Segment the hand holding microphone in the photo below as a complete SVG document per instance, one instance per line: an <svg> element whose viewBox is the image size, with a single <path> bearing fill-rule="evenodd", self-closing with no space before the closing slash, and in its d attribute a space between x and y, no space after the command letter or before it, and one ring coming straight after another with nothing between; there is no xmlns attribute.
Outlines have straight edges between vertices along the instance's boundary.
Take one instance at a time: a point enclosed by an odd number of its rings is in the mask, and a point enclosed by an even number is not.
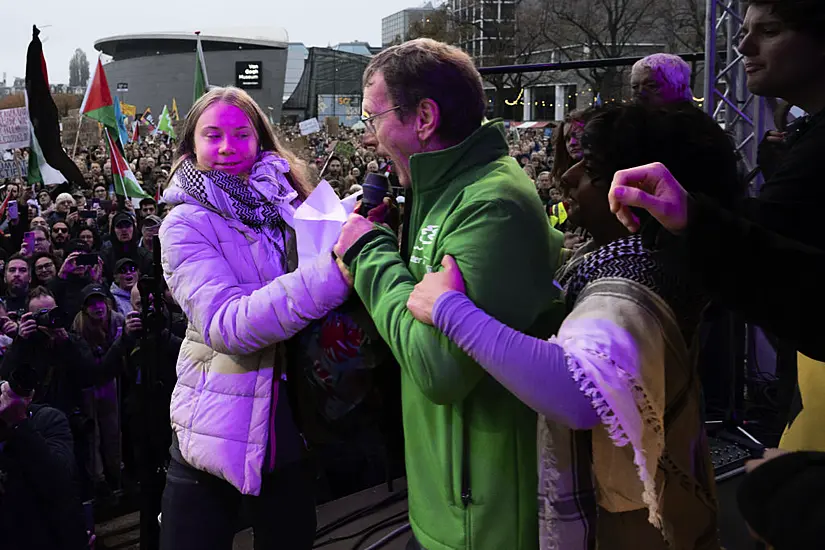
<svg viewBox="0 0 825 550"><path fill-rule="evenodd" d="M387 225L391 230L396 231L400 223L400 218L398 209L394 202L389 196L389 179L381 174L369 173L362 187L363 193L358 214L368 219L370 222Z"/></svg>
<svg viewBox="0 0 825 550"><path fill-rule="evenodd" d="M389 181L385 176L369 173L362 187L363 193L360 205L350 216L342 228L339 240L333 248L339 266L345 278L351 283L351 275L341 260L352 246L364 235L373 230L375 223L386 223L391 220L394 211L397 219L397 209L393 206L387 195L389 191Z"/></svg>

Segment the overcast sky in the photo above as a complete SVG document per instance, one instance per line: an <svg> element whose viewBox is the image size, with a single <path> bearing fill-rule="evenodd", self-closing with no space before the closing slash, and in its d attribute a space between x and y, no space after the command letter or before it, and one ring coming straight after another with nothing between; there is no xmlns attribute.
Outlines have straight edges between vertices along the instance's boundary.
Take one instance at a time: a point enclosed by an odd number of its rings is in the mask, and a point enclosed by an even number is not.
<svg viewBox="0 0 825 550"><path fill-rule="evenodd" d="M302 42L308 46L324 46L353 41L366 41L375 46L381 46L381 19L400 10L421 5L425 0L267 0L141 0L137 2L116 2L100 0L83 0L76 2L61 0L4 0L0 5L3 23L0 38L0 76L7 72L7 83L11 85L15 76L24 77L26 51L31 38L31 28L34 23L40 28L51 83L69 83L68 68L71 56L77 47L84 49L91 64L96 62L98 52L94 48L94 42L100 38L120 34L159 31L177 31L192 32L202 29L250 26L269 26L286 28L291 42Z"/></svg>

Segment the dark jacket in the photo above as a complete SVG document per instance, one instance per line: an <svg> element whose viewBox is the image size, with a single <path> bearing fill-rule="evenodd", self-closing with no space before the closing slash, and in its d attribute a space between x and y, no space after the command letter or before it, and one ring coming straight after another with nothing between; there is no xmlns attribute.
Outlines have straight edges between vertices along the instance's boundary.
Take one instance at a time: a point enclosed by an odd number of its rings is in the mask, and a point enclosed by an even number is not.
<svg viewBox="0 0 825 550"><path fill-rule="evenodd" d="M28 300L27 293L18 296L9 294L7 292L3 299L6 305L7 312L14 312L26 309Z"/></svg>
<svg viewBox="0 0 825 550"><path fill-rule="evenodd" d="M825 271L825 233L821 226L821 210L825 200L825 177L822 172L820 158L825 146L825 113L820 113L806 128L798 133L772 178L765 183L758 199L747 199L736 216L700 196L690 202L688 227L685 238L690 267L715 299L778 336L794 343L803 354L825 361L825 343L820 330L825 294L821 279Z"/></svg>
<svg viewBox="0 0 825 550"><path fill-rule="evenodd" d="M33 405L30 409L30 418L8 432L7 438L0 451L0 542L0 546L5 550L81 550L89 547L82 507L74 485L75 465L72 436L66 416L55 408Z"/></svg>
<svg viewBox="0 0 825 550"><path fill-rule="evenodd" d="M58 276L53 279L47 286L54 297L57 304L66 314L69 322L73 321L78 312L80 312L83 304L82 295L83 288L92 283L91 278L72 274L63 279Z"/></svg>
<svg viewBox="0 0 825 550"><path fill-rule="evenodd" d="M7 379L10 373L20 365L27 364L37 372L38 384L35 390L34 402L38 404L47 404L71 415L82 406L82 389L103 383L119 373L115 366L96 361L88 345L82 340L71 334L66 341L50 340L45 334L38 333L27 339L17 338L8 351L0 368L0 378Z"/></svg>
<svg viewBox="0 0 825 550"><path fill-rule="evenodd" d="M124 373L121 381L124 398L123 413L125 434L132 442L126 447L134 449L136 464L145 462L156 463L160 457L166 457L172 442L172 429L169 421L171 396L176 380L176 366L182 340L165 329L160 338L156 340L158 348L154 352L147 346L141 347L141 340L125 332L116 339L103 358L103 369L112 372L120 370ZM147 360L154 370L151 374L154 380L153 391L147 395L142 392L142 385L147 374L144 368ZM147 437L143 429L150 429L151 436ZM153 353L153 357L147 358L144 352ZM145 405L145 398L150 401L149 409Z"/></svg>
<svg viewBox="0 0 825 550"><path fill-rule="evenodd" d="M18 223L12 225L10 222L7 233L0 238L0 248L2 248L10 255L17 253L21 250L24 233L28 231L30 222L28 215L28 206L26 202L18 198L18 212L19 214Z"/></svg>
<svg viewBox="0 0 825 550"><path fill-rule="evenodd" d="M104 276L109 283L113 282L114 269L117 261L123 258L129 258L136 262L141 274L151 274L153 260L151 252L138 244L140 237L136 223L133 219L133 237L131 241L127 243L123 243L118 240L113 227L110 233L110 239L101 245L100 255L104 263Z"/></svg>

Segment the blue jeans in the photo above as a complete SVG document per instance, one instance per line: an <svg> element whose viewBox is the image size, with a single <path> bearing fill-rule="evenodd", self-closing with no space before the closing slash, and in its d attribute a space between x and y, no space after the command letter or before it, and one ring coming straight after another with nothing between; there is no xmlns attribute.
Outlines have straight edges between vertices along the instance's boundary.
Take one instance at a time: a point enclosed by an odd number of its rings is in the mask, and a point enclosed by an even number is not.
<svg viewBox="0 0 825 550"><path fill-rule="evenodd" d="M314 542L316 527L314 473L310 465L304 462L286 465L271 473L263 473L260 497L243 495L229 483L212 475L195 469L188 465L172 460L167 475L167 481L162 500L161 550L231 550L235 534L239 526L239 514L243 506L253 524L254 550L310 550Z"/></svg>

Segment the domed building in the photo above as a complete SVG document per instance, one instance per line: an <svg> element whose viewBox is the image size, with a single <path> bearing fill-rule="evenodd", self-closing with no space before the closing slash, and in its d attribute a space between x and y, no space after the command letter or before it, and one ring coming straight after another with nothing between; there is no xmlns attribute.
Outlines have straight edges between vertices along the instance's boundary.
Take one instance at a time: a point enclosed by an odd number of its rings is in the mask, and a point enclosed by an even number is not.
<svg viewBox="0 0 825 550"><path fill-rule="evenodd" d="M165 104L170 108L175 98L181 119L193 103L194 80L197 37L194 32L182 31L117 35L95 41L95 49L113 58L104 67L112 95L117 94L123 103L134 105L140 113L149 106L156 119ZM245 89L274 121L280 121L287 61L288 35L285 29L264 27L246 27L229 29L202 29L200 36L210 86L235 86Z"/></svg>

